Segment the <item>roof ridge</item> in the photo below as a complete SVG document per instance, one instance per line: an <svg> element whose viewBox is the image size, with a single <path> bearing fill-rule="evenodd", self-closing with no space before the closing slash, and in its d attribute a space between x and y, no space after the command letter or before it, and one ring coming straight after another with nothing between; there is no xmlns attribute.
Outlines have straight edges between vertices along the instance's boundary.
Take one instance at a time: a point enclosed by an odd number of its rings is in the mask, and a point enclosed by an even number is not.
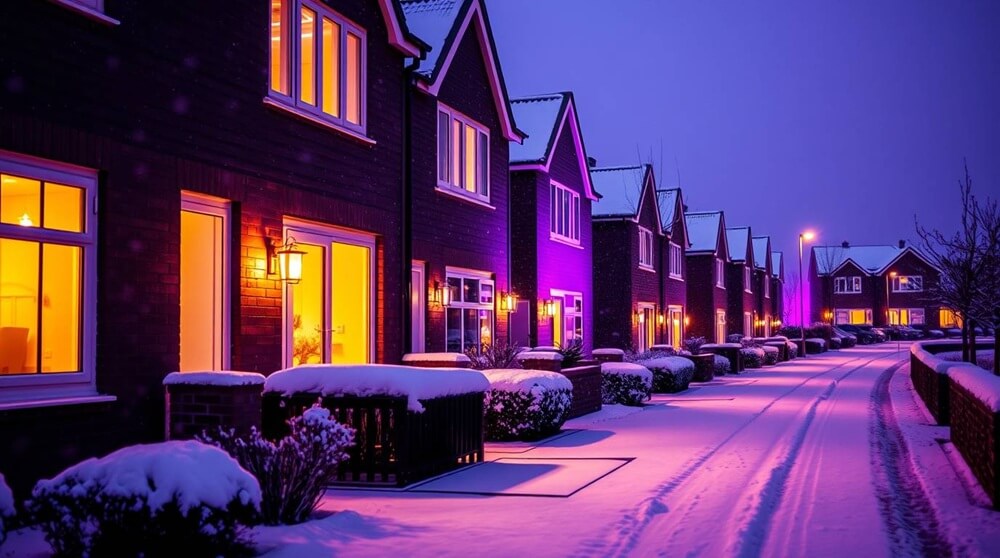
<svg viewBox="0 0 1000 558"><path fill-rule="evenodd" d="M566 97L566 93L559 93L541 94L512 98L510 103L522 103L544 101L561 100Z"/></svg>
<svg viewBox="0 0 1000 558"><path fill-rule="evenodd" d="M645 165L642 164L638 165L630 165L618 166L604 167L592 168L589 170L593 173L594 172L603 172L621 170L626 170L643 169Z"/></svg>
<svg viewBox="0 0 1000 558"><path fill-rule="evenodd" d="M711 211L703 211L685 212L685 216L693 216L710 215L714 215L718 214L720 215L724 212L721 210L713 210Z"/></svg>

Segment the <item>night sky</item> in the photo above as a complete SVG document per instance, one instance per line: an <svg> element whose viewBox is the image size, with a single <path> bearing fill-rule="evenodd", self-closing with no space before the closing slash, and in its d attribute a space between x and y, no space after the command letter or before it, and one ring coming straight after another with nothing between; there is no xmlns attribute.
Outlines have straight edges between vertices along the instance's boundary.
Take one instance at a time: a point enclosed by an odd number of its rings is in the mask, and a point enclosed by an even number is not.
<svg viewBox="0 0 1000 558"><path fill-rule="evenodd" d="M795 269L798 231L811 226L822 243L883 244L915 239L914 214L926 224L953 231L958 221L958 181L966 157L978 193L1000 195L1000 1L910 1L762 2L531 0L487 0L507 85L512 96L567 90L575 92L588 151L602 166L653 162L661 188L682 185L690 210L724 209L728 226L751 226L755 235L771 235L775 248L786 252L786 280Z"/></svg>

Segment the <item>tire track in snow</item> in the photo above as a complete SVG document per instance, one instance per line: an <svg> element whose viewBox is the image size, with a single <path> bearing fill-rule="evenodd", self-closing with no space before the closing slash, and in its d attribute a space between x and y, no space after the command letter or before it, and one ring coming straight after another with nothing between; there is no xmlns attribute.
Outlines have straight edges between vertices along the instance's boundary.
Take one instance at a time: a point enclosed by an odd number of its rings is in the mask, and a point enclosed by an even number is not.
<svg viewBox="0 0 1000 558"><path fill-rule="evenodd" d="M876 495L893 556L955 556L954 549L946 537L940 523L913 467L906 444L894 413L889 392L890 381L893 375L905 362L887 369L878 379L871 395L870 408L872 419L869 437Z"/></svg>
<svg viewBox="0 0 1000 558"><path fill-rule="evenodd" d="M679 473L657 487L652 495L641 502L636 509L625 514L621 520L615 525L609 538L583 544L587 552L594 556L627 556L636 545L650 523L658 516L669 511L663 499L687 481L700 470L725 447L778 403L795 393L804 386L838 370L865 359L864 355L839 364L825 371L807 378L773 399L718 443L689 460ZM886 356L884 352L877 356L869 359L840 376L837 380L845 378L856 371Z"/></svg>

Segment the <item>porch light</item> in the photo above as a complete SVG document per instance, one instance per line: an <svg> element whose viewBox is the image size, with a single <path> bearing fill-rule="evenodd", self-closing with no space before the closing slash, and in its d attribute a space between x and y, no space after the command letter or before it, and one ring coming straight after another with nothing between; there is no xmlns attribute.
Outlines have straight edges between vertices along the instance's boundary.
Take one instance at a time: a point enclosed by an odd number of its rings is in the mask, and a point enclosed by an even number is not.
<svg viewBox="0 0 1000 558"><path fill-rule="evenodd" d="M452 293L450 287L443 285L439 282L435 280L432 296L432 301L444 307L449 307L452 302Z"/></svg>
<svg viewBox="0 0 1000 558"><path fill-rule="evenodd" d="M546 299L542 302L542 306L544 310L544 315L550 317L555 316L556 310L555 299Z"/></svg>
<svg viewBox="0 0 1000 558"><path fill-rule="evenodd" d="M501 311L505 311L511 313L516 312L517 308L518 298L516 294L511 292L502 292L500 298L500 307Z"/></svg>
<svg viewBox="0 0 1000 558"><path fill-rule="evenodd" d="M662 324L661 325L665 323L665 317L663 313L662 312L658 314L658 319L657 317L658 323L658 324Z"/></svg>
<svg viewBox="0 0 1000 558"><path fill-rule="evenodd" d="M290 284L296 284L302 279L302 258L305 252L296 248L296 243L293 236L288 236L284 244L280 249L274 250L268 261L269 265L268 273L273 274L275 271L275 263L277 268L277 272L281 281Z"/></svg>
<svg viewBox="0 0 1000 558"><path fill-rule="evenodd" d="M689 326L690 324L690 317L686 315L684 317L684 323L685 327Z"/></svg>
<svg viewBox="0 0 1000 558"><path fill-rule="evenodd" d="M645 320L644 313L641 311L637 311L636 314L638 323L640 324L644 324Z"/></svg>

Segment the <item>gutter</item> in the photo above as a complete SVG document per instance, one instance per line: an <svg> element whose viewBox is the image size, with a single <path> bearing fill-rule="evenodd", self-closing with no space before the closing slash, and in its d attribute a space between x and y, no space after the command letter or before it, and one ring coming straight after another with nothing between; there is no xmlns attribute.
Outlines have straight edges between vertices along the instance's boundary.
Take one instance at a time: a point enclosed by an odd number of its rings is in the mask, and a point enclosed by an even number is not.
<svg viewBox="0 0 1000 558"><path fill-rule="evenodd" d="M401 282L400 305L401 331L402 355L411 351L412 327L411 275L412 261L412 206L411 193L413 188L412 155L411 135L412 131L412 88L415 84L414 75L421 59L414 58L410 64L404 67L402 86L403 103L402 112L402 145L401 216Z"/></svg>

